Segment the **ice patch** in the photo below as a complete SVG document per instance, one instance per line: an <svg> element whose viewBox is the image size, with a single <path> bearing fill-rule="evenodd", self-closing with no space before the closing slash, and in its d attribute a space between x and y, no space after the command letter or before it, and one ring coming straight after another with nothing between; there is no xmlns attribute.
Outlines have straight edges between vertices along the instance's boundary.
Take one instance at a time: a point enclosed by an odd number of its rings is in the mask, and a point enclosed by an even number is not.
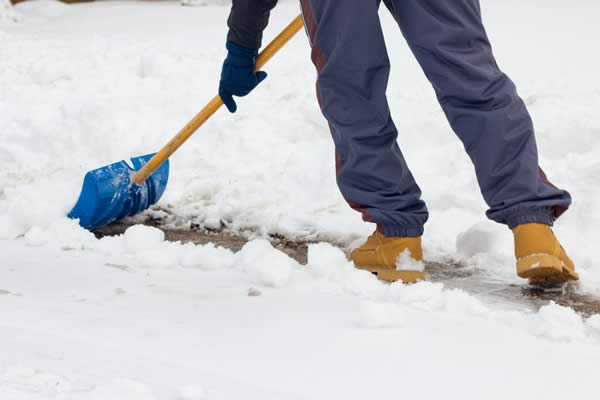
<svg viewBox="0 0 600 400"><path fill-rule="evenodd" d="M275 287L284 287L289 283L293 269L299 267L298 263L279 250L274 249L270 242L261 239L252 241L246 244L236 256L235 260L237 265L247 274L252 281L266 286Z"/></svg>

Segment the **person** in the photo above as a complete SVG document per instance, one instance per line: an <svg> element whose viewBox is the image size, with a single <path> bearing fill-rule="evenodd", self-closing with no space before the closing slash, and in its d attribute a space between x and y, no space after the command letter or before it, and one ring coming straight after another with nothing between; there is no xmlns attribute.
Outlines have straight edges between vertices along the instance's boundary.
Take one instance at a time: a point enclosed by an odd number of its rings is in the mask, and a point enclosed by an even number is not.
<svg viewBox="0 0 600 400"><path fill-rule="evenodd" d="M489 207L486 215L492 220L506 225L513 231L518 275L533 284L559 283L579 279L573 264L551 229L553 223L571 204L571 194L552 185L538 164L538 156L532 120L512 81L498 68L482 20L479 0L382 0L397 22L409 46L431 84L452 128L462 142L473 163L482 194ZM422 260L421 236L429 214L419 189L397 144L397 130L391 117L386 95L390 64L379 18L380 0L300 0L303 17L312 50L311 56L318 73L317 98L323 114L329 124L335 145L337 182L342 194L351 207L361 212L364 220L376 224L377 228L364 244L351 252L350 256L357 268L366 269L389 281L415 282L424 278L423 271L414 271L406 261L405 252L416 261ZM235 112L237 107L233 96L246 96L268 75L262 71L255 72L255 60L262 43L262 35L277 0L234 0L228 20L227 55L222 69L219 93L229 112Z"/></svg>

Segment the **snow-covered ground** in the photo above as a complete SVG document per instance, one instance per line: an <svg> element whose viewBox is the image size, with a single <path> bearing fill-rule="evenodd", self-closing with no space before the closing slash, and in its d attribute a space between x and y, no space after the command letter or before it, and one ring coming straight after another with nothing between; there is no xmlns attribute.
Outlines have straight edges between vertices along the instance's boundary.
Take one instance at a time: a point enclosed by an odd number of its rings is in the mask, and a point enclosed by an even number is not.
<svg viewBox="0 0 600 400"><path fill-rule="evenodd" d="M353 270L340 250L323 243L310 246L308 267L303 267L259 238L235 254L223 248L166 243L160 231L145 227L132 227L124 237L97 239L64 217L77 198L84 171L125 158L155 151L214 95L223 56L228 8L217 0L204 7L181 7L178 2L101 2L71 6L47 0L39 0L0 10L0 326L0 400L77 399L296 399L413 397L596 399L600 344L600 317L583 319L570 310L552 304L536 312L488 303L464 292L446 289L440 284L384 285L366 273ZM350 243L372 231L343 201L335 186L332 143L314 96L314 74L305 37L301 33L266 69L271 75L257 92L239 102L240 110L233 116L222 110L173 157L170 184L161 204L175 212L174 225L227 226L233 230ZM597 14L600 6L596 0L577 0L577 6L558 0L482 0L485 19L500 65L514 78L534 117L543 168L557 185L568 188L576 199L555 229L579 267L584 292L600 293L600 265L595 263L600 211L595 206L600 200L600 94ZM482 271L484 277L516 284L510 232L487 221L470 162L448 126L430 88L388 14L381 9L393 64L389 95L404 152L432 210L424 241L427 259L458 260ZM269 39L298 13L298 5L288 0L277 7L265 37Z"/></svg>

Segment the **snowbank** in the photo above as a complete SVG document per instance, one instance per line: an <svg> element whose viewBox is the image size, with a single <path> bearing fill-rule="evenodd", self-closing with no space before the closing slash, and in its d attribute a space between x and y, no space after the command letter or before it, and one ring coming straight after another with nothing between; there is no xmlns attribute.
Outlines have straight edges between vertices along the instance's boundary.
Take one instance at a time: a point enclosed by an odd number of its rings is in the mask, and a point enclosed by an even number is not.
<svg viewBox="0 0 600 400"><path fill-rule="evenodd" d="M365 391L376 386L380 396L392 390L374 383L373 379L396 379L398 374L414 381L426 371L429 379L449 379L443 389L453 394L466 370L486 371L486 364L505 373L483 373L486 379L472 381L469 395L461 391L462 398L478 399L493 385L503 389L493 399L517 393L533 397L540 382L565 377L561 368L554 368L575 358L578 394L592 393L596 386L595 366L600 358L600 326L597 315L586 320L569 309L551 303L538 312L498 310L461 290L447 290L443 284L424 282L413 285L384 284L369 273L353 268L340 249L324 243L310 245L307 266L300 265L262 239L251 241L237 253L213 246L165 242L161 231L145 226L133 226L123 235L99 240L65 219L4 247L7 263L0 270L0 313L5 316L0 339L5 346L0 364L0 397L14 399L70 398L75 400L118 399L156 400L161 399L204 400L214 398L236 398L245 392L248 399L310 398L311 393L335 390L348 399L364 398ZM439 394L434 387L408 385L405 393L432 396ZM544 398L559 399L574 389L570 384L544 392ZM514 360L530 353L525 370ZM498 379L506 380L509 369L513 385L501 385ZM348 377L358 372L362 379L352 382ZM197 376L204 384L187 383ZM377 369L382 363L395 368ZM276 383L288 380L285 389Z"/></svg>

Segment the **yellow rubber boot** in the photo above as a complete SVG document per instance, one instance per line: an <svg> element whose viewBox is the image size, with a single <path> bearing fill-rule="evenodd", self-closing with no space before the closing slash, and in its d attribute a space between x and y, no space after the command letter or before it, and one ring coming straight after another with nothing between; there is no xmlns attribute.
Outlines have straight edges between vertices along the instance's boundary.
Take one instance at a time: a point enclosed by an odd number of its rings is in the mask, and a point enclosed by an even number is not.
<svg viewBox="0 0 600 400"><path fill-rule="evenodd" d="M422 261L422 256L421 237L386 237L378 231L375 231L368 239L365 243L351 252L350 256L356 267L362 269L375 273L379 279L391 282L400 280L406 283L413 283L424 279L424 272L419 270L413 270L407 264L407 269L402 269L402 263L397 259L407 250L413 260L417 262Z"/></svg>
<svg viewBox="0 0 600 400"><path fill-rule="evenodd" d="M517 261L517 272L518 276L529 280L530 284L539 285L557 284L572 280L578 280L579 278L572 261L568 256L555 236L550 227L544 224L531 223L519 225L513 229L515 244L515 254Z"/></svg>

